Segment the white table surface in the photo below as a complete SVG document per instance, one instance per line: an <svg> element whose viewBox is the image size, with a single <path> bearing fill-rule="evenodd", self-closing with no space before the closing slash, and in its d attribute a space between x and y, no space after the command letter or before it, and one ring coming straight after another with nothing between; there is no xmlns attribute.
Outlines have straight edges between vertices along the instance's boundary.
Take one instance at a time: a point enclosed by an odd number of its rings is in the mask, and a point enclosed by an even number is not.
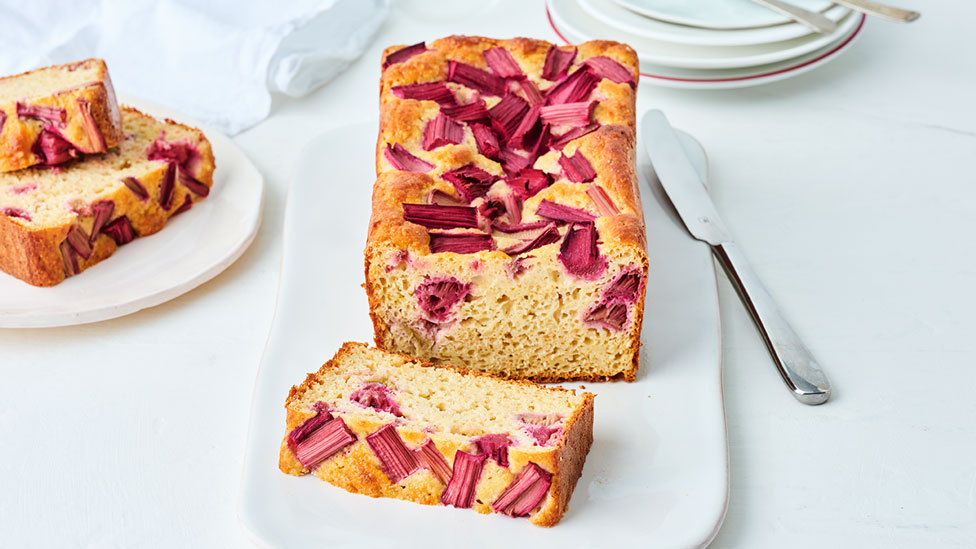
<svg viewBox="0 0 976 549"><path fill-rule="evenodd" d="M968 238L976 225L976 60L971 26L976 10L973 3L914 0L924 17L907 27L871 19L853 50L810 74L762 87L727 91L677 91L642 85L637 109L663 108L673 123L698 137L710 154L716 203L760 275L829 373L835 392L829 404L812 409L796 403L784 388L748 318L726 282L720 288L724 334L726 398L733 479L726 523L711 547L941 547L976 547L976 290L976 257ZM284 200L302 143L328 128L375 118L379 54L387 43L407 44L452 33L554 38L539 2L497 0L457 6L443 2L441 14L418 16L435 1L399 3L370 50L344 74L305 100L276 99L270 118L236 138L267 178L263 229L249 251L224 274L172 302L124 318L78 327L0 332L0 547L247 547L251 543L235 517L251 389L274 309ZM322 166L323 185L370 184L329 180L329 166Z"/></svg>

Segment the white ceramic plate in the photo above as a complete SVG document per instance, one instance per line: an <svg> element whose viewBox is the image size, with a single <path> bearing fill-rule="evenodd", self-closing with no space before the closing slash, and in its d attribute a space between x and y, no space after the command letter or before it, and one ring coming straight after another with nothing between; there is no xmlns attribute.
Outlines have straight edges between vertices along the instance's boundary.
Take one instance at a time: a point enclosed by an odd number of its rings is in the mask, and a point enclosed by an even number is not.
<svg viewBox="0 0 976 549"><path fill-rule="evenodd" d="M226 136L162 106L137 98L120 95L120 101L158 117L165 117L202 129L211 143L216 162L213 188L208 198L196 204L188 211L173 218L163 230L120 247L111 257L53 287L34 287L0 271L0 328L52 327L87 323L118 317L168 301L211 279L229 266L244 252L255 236L259 225L264 179L243 152Z"/></svg>
<svg viewBox="0 0 976 549"><path fill-rule="evenodd" d="M693 89L724 89L754 86L786 79L812 70L827 63L849 49L860 34L866 16L859 16L862 22L848 35L842 38L836 43L791 60L761 66L735 69L700 70L658 66L641 63L641 72L643 81L666 87Z"/></svg>
<svg viewBox="0 0 976 549"><path fill-rule="evenodd" d="M763 44L783 41L810 35L813 31L797 22L751 29L742 29L720 30L675 24L646 17L624 8L613 0L579 0L580 6L591 16L607 25L644 38L672 43L705 46L737 46ZM829 19L836 22L851 12L850 8L835 5L822 13Z"/></svg>
<svg viewBox="0 0 976 549"><path fill-rule="evenodd" d="M543 547L616 546L698 547L709 543L723 521L728 495L728 457L721 380L720 325L715 276L708 248L688 237L659 192L643 187L651 268L644 324L642 367L635 383L585 383L587 390L596 393L594 442L564 521L552 529L537 528L525 520L351 494L311 477L293 477L278 472L277 458L285 423L283 404L290 387L331 357L343 341L372 341L366 296L362 289L362 254L369 217L374 160L376 123L335 129L309 142L301 156L287 202L282 267L276 314L255 384L238 511L244 525L260 545L279 547L395 547L403 549L453 546L460 540L475 546L524 546ZM689 137L684 140L702 167L704 154ZM641 162L642 179L653 178L646 159ZM331 166L325 186L321 166Z"/></svg>
<svg viewBox="0 0 976 549"><path fill-rule="evenodd" d="M829 45L852 30L860 20L860 14L850 14L841 19L836 30L832 33L814 34L774 43L736 46L704 46L673 43L641 37L613 27L595 19L579 6L579 0L547 0L547 8L550 20L557 31L575 41L598 39L616 40L630 44L637 52L641 62L670 67L701 69L724 69L757 66L792 59Z"/></svg>
<svg viewBox="0 0 976 549"><path fill-rule="evenodd" d="M735 29L760 27L788 23L790 19L774 11L754 3L750 0L613 0L624 7L645 16L674 23L691 26L718 29ZM828 0L790 0L790 3L811 11L821 12L826 10L833 4Z"/></svg>

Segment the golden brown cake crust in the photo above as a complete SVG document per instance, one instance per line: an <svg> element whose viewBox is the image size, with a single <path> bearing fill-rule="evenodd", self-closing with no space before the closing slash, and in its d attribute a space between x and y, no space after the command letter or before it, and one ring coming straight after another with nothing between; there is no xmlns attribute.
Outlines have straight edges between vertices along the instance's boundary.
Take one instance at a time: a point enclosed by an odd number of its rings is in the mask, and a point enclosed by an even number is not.
<svg viewBox="0 0 976 549"><path fill-rule="evenodd" d="M123 138L120 112L114 90L105 62L95 58L58 66L53 69L72 71L81 68L95 69L96 76L94 80L67 88L52 90L47 94L34 97L9 100L0 102L0 117L4 122L0 127L0 172L14 171L42 163L43 159L32 152L32 148L44 125L42 121L17 115L17 103L22 100L31 105L64 109L66 115L65 122L58 128L58 132L81 152L87 154L100 153L117 146ZM101 143L93 142L86 131L85 116L82 111L87 107L104 141L104 149ZM0 84L51 69L46 67L17 75L0 78Z"/></svg>
<svg viewBox="0 0 976 549"><path fill-rule="evenodd" d="M91 230L93 219L92 214L75 212L70 220L53 226L38 226L14 217L0 215L0 269L34 286L50 286L58 284L66 278L65 266L59 246L65 239L73 225L78 224L87 231ZM185 200L198 201L202 199L178 183L174 184L173 204L168 211L161 208L155 199L159 194L167 169L166 161L152 162L151 167L139 175L138 179L149 194L149 199L141 200L126 187L113 180L109 190L101 193L96 200L111 200L115 206L112 219L125 215L129 220L137 236L146 236L162 230L170 216L176 214ZM193 144L200 155L192 177L209 188L213 183L215 164L210 143L200 131L167 119L165 127L171 131L182 130L193 136ZM115 240L102 232L91 241L92 253L89 258L77 257L78 269L75 275L112 255L118 247ZM56 175L52 171L41 168L28 168L42 182ZM155 120L134 108L123 107L130 117ZM70 171L74 164L87 161L83 158L64 164L59 170ZM4 180L13 174L0 174L0 192L9 185Z"/></svg>
<svg viewBox="0 0 976 549"><path fill-rule="evenodd" d="M392 483L382 470L378 460L363 440L366 434L374 432L385 424L371 420L345 416L345 422L359 439L318 467L314 474L323 480L348 491L373 497L391 497L429 505L439 505L443 484L427 471L418 471L401 483ZM584 403L565 422L566 433L561 443L550 451L532 453L531 460L553 474L549 496L538 511L528 517L533 524L548 527L555 525L563 516L593 440L592 433L594 394L583 392ZM354 350L369 347L364 343L347 342L317 372L309 373L301 384L290 389L285 405L287 414L285 435L279 450L279 470L290 475L304 475L310 473L299 461L287 443L288 434L316 413L296 406L306 392L322 382L324 377ZM455 366L425 363L408 356L388 353L405 361L426 367L448 369L465 376L492 378L486 374ZM429 436L433 439L438 435L402 430L400 434L408 444L419 445ZM509 456L513 469L522 469L530 458L516 448L511 448ZM437 446L442 453L453 456L456 451L465 449L454 442L438 438ZM575 392L557 387L539 387L525 380L507 383L555 392ZM472 508L480 513L492 513L489 501L478 501ZM506 485L514 475L506 471L503 477ZM504 470L495 467L496 475Z"/></svg>

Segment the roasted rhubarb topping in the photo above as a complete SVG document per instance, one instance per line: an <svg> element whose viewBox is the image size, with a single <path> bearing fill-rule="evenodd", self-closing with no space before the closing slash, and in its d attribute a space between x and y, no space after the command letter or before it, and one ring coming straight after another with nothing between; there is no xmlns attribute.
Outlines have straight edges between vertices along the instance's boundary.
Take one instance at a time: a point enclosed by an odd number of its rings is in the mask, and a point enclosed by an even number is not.
<svg viewBox="0 0 976 549"><path fill-rule="evenodd" d="M558 84L549 89L546 94L546 104L553 105L586 101L599 82L599 79L593 75L589 69L584 68L576 71Z"/></svg>
<svg viewBox="0 0 976 549"><path fill-rule="evenodd" d="M501 467L506 468L509 466L508 455L508 447L512 445L512 442L506 434L489 434L477 438L472 441L478 449L478 453L483 454L492 459Z"/></svg>
<svg viewBox="0 0 976 549"><path fill-rule="evenodd" d="M398 483L420 468L421 466L416 454L407 448L393 424L388 424L366 437L367 442L379 460L382 469L392 483Z"/></svg>
<svg viewBox="0 0 976 549"><path fill-rule="evenodd" d="M596 56L588 59L584 62L594 75L601 79L606 78L618 83L628 83L632 88L637 86L632 72L617 61L605 56Z"/></svg>
<svg viewBox="0 0 976 549"><path fill-rule="evenodd" d="M574 127L557 137L553 137L549 142L549 146L554 149L561 149L571 141L578 138L593 132L600 127L598 123L593 123L583 127Z"/></svg>
<svg viewBox="0 0 976 549"><path fill-rule="evenodd" d="M102 229L102 232L112 238L120 246L132 241L136 237L135 232L129 220L126 216L122 216L105 225Z"/></svg>
<svg viewBox="0 0 976 549"><path fill-rule="evenodd" d="M492 126L506 141L510 139L525 117L530 108L527 102L520 97L514 94L507 94L504 98L488 111L492 121Z"/></svg>
<svg viewBox="0 0 976 549"><path fill-rule="evenodd" d="M618 331L623 329L627 322L628 318L628 308L627 304L620 302L609 302L599 304L584 316L584 323L591 325L601 326Z"/></svg>
<svg viewBox="0 0 976 549"><path fill-rule="evenodd" d="M66 239L59 244L59 250L63 263L63 268L66 275L71 276L77 274L79 271L79 267L76 253Z"/></svg>
<svg viewBox="0 0 976 549"><path fill-rule="evenodd" d="M533 232L533 237L551 224L549 221L543 220L533 222L514 224L508 224L496 221L492 223L492 229L500 232L509 234L520 233L529 231Z"/></svg>
<svg viewBox="0 0 976 549"><path fill-rule="evenodd" d="M90 236L84 229L77 225L72 225L67 234L66 239L68 242L78 255L85 259L89 259L92 253L91 242Z"/></svg>
<svg viewBox="0 0 976 549"><path fill-rule="evenodd" d="M515 256L524 253L546 245L555 243L559 241L560 235L555 223L550 223L536 236L529 240L525 240L504 250L509 256Z"/></svg>
<svg viewBox="0 0 976 549"><path fill-rule="evenodd" d="M462 125L441 113L432 120L427 123L424 132L422 144L422 148L429 151L445 145L462 143L464 133Z"/></svg>
<svg viewBox="0 0 976 549"><path fill-rule="evenodd" d="M107 147L103 135L94 118L91 112L89 102L82 98L77 98L77 102L81 116L82 124L91 147L88 153L102 153L107 151Z"/></svg>
<svg viewBox="0 0 976 549"><path fill-rule="evenodd" d="M474 455L458 450L455 455L452 475L442 495L441 502L445 505L452 505L459 508L470 508L473 503L476 487L481 475L487 455L481 453Z"/></svg>
<svg viewBox="0 0 976 549"><path fill-rule="evenodd" d="M429 194L427 200L428 204L434 204L450 206L458 206L466 204L465 202L450 194L438 189L433 189Z"/></svg>
<svg viewBox="0 0 976 549"><path fill-rule="evenodd" d="M2 134L3 129L5 125L7 115L4 111L0 110L0 134Z"/></svg>
<svg viewBox="0 0 976 549"><path fill-rule="evenodd" d="M501 200L493 199L486 199L478 206L477 210L478 214L487 219L495 219L506 212L505 204Z"/></svg>
<svg viewBox="0 0 976 549"><path fill-rule="evenodd" d="M35 118L40 120L44 120L56 124L65 124L67 114L64 108L50 106L32 105L18 101L16 104L16 109L18 116L23 117Z"/></svg>
<svg viewBox="0 0 976 549"><path fill-rule="evenodd" d="M407 46L389 54L385 59L381 67L385 70L391 65L403 62L416 55L428 51L424 41L410 46Z"/></svg>
<svg viewBox="0 0 976 549"><path fill-rule="evenodd" d="M527 169L532 162L532 160L526 156L512 149L504 149L500 155L500 161L505 172L510 175L516 174L521 171Z"/></svg>
<svg viewBox="0 0 976 549"><path fill-rule="evenodd" d="M159 193L159 201L160 205L163 210L169 210L172 205L175 185L176 165L173 161L168 163L161 183Z"/></svg>
<svg viewBox="0 0 976 549"><path fill-rule="evenodd" d="M165 140L163 133L155 140L147 147L145 151L149 160L156 161L165 161L171 163L175 163L183 170L189 173L196 173L197 164L202 160L202 156L197 149L196 145L186 140L181 140L170 142Z"/></svg>
<svg viewBox="0 0 976 549"><path fill-rule="evenodd" d="M404 219L409 222L418 224L428 228L440 229L461 228L478 228L477 213L475 208L467 206L451 206L415 204L403 203Z"/></svg>
<svg viewBox="0 0 976 549"><path fill-rule="evenodd" d="M582 278L591 279L601 275L606 267L606 261L600 257L597 244L598 235L594 223L572 224L563 241L558 257L563 266L571 273Z"/></svg>
<svg viewBox="0 0 976 549"><path fill-rule="evenodd" d="M489 127L482 124L475 123L470 126L472 130L479 153L491 159L496 160L499 158L501 150L499 142L494 132Z"/></svg>
<svg viewBox="0 0 976 549"><path fill-rule="evenodd" d="M578 151L572 157L568 157L564 154L561 155L558 162L562 168L565 175L570 181L578 183L591 181L596 178L596 173L587 159L583 156L582 152Z"/></svg>
<svg viewBox="0 0 976 549"><path fill-rule="evenodd" d="M449 481L452 474L452 470L445 457L437 448L433 440L429 438L424 444L418 447L415 451L422 466L432 471L445 486Z"/></svg>
<svg viewBox="0 0 976 549"><path fill-rule="evenodd" d="M476 90L488 95L501 96L505 94L507 87L504 79L500 77L469 65L451 60L448 63L448 81L457 83Z"/></svg>
<svg viewBox="0 0 976 549"><path fill-rule="evenodd" d="M584 102L568 103L545 106L541 107L540 115L543 122L555 125L564 125L568 126L585 127L590 124L597 102L595 101Z"/></svg>
<svg viewBox="0 0 976 549"><path fill-rule="evenodd" d="M69 142L62 137L55 127L51 126L46 126L40 133L32 146L31 151L42 160L42 163L46 165L57 165L79 156L77 149Z"/></svg>
<svg viewBox="0 0 976 549"><path fill-rule="evenodd" d="M518 80L518 84L524 94L525 98L529 104L544 103L544 97L536 84L530 80L526 79Z"/></svg>
<svg viewBox="0 0 976 549"><path fill-rule="evenodd" d="M21 208L15 207L0 207L0 213L8 217L19 218L23 219L27 221L31 221L32 219L31 215L25 210Z"/></svg>
<svg viewBox="0 0 976 549"><path fill-rule="evenodd" d="M447 321L456 305L462 301L470 294L471 286L452 277L425 281L419 285L415 293L418 305L428 320L439 323Z"/></svg>
<svg viewBox="0 0 976 549"><path fill-rule="evenodd" d="M323 403L317 402L314 407L318 413L288 434L288 445L295 453L297 458L305 468L312 469L336 453L356 440L355 435L350 431L341 418L334 418Z"/></svg>
<svg viewBox="0 0 976 549"><path fill-rule="evenodd" d="M521 202L516 192L510 192L503 196L502 200L506 213L506 217L508 222L513 225L520 225L522 220L521 213L522 207Z"/></svg>
<svg viewBox="0 0 976 549"><path fill-rule="evenodd" d="M474 102L464 105L442 107L441 113L454 120L461 122L489 122L490 120L486 104L483 100L479 98Z"/></svg>
<svg viewBox="0 0 976 549"><path fill-rule="evenodd" d="M551 46L547 53L541 76L544 79L552 81L558 80L566 75L575 58L577 51L575 47L570 50L563 50L555 46Z"/></svg>
<svg viewBox="0 0 976 549"><path fill-rule="evenodd" d="M210 190L208 186L190 176L182 170L179 170L178 174L178 178L181 184L186 187L195 194L202 197L208 197Z"/></svg>
<svg viewBox="0 0 976 549"><path fill-rule="evenodd" d="M594 221L596 217L588 212L583 210L560 204L547 200L542 200L539 205L536 214L542 217L562 222L571 223L585 223Z"/></svg>
<svg viewBox="0 0 976 549"><path fill-rule="evenodd" d="M184 195L184 199L181 205L174 211L172 215L175 216L185 212L191 209L193 205L193 201L189 194Z"/></svg>
<svg viewBox="0 0 976 549"><path fill-rule="evenodd" d="M494 249L494 241L490 235L477 233L444 233L429 231L429 245L431 253L450 252L461 254L466 254Z"/></svg>
<svg viewBox="0 0 976 549"><path fill-rule="evenodd" d="M491 505L494 511L513 517L525 516L538 506L548 492L551 484L552 474L530 461L527 466L518 474L512 482Z"/></svg>
<svg viewBox="0 0 976 549"><path fill-rule="evenodd" d="M486 62L495 74L503 78L520 78L524 76L522 71L518 64L512 56L506 49L499 47L495 47L484 51L483 56Z"/></svg>
<svg viewBox="0 0 976 549"><path fill-rule="evenodd" d="M428 83L411 84L391 87L391 92L398 97L402 99L427 100L434 101L443 107L446 106L456 105L457 101L454 95L444 82L430 82Z"/></svg>
<svg viewBox="0 0 976 549"><path fill-rule="evenodd" d="M411 154L401 145L398 143L391 146L389 143L384 151L385 158L398 170L416 172L427 172L434 168L434 165L427 162Z"/></svg>
<svg viewBox="0 0 976 549"><path fill-rule="evenodd" d="M551 183L549 176L544 171L533 169L523 169L514 176L507 178L506 182L509 186L523 201L535 195L542 190L548 187Z"/></svg>
<svg viewBox="0 0 976 549"><path fill-rule="evenodd" d="M93 244L101 232L104 226L112 216L115 206L115 202L108 200L101 200L93 203L91 207L93 214L93 222L89 241Z"/></svg>
<svg viewBox="0 0 976 549"><path fill-rule="evenodd" d="M122 180L126 187L142 200L146 200L149 195L143 184L135 177L124 177Z"/></svg>
<svg viewBox="0 0 976 549"><path fill-rule="evenodd" d="M499 178L472 164L471 164L445 172L441 174L441 178L453 185L462 199L469 203L475 199L484 196L488 191L491 186Z"/></svg>
<svg viewBox="0 0 976 549"><path fill-rule="evenodd" d="M398 417L403 417L398 404L393 398L390 389L385 385L378 383L366 383L349 396L350 400L365 407L375 409L381 411L390 413Z"/></svg>
<svg viewBox="0 0 976 549"><path fill-rule="evenodd" d="M526 112L524 116L509 136L508 144L513 147L525 149L529 149L534 142L538 132L537 126L540 118L541 104L533 104Z"/></svg>
<svg viewBox="0 0 976 549"><path fill-rule="evenodd" d="M602 216L613 216L620 213L618 209L604 189L599 185L594 183L589 186L586 191L587 194L594 203Z"/></svg>

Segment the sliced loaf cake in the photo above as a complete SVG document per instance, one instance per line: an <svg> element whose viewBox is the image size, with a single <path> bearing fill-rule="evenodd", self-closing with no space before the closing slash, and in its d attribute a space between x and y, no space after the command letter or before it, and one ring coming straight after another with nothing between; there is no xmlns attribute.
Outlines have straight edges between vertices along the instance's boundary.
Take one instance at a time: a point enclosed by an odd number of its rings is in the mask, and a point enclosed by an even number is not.
<svg viewBox="0 0 976 549"><path fill-rule="evenodd" d="M286 401L287 425L280 451L279 468L288 475L312 474L347 491L375 497L392 497L430 505L446 505L527 518L535 525L552 526L562 518L592 442L593 395L559 388L547 388L523 381L509 381L462 369L429 365L403 355L389 353L357 343L347 343L318 372L310 374L302 384L292 388Z"/></svg>
<svg viewBox="0 0 976 549"><path fill-rule="evenodd" d="M57 165L85 154L103 153L119 145L123 138L121 114L105 62L100 59L89 59L72 63L44 68L18 75L0 79L0 172L14 171L35 165Z"/></svg>
<svg viewBox="0 0 976 549"><path fill-rule="evenodd" d="M51 168L37 167L0 174L0 269L32 285L51 286L99 262L136 237L152 234L163 228L169 218L184 211L209 194L215 165L210 143L201 131L167 120L160 120L124 106L121 112L125 132L117 148L103 155L91 156Z"/></svg>

